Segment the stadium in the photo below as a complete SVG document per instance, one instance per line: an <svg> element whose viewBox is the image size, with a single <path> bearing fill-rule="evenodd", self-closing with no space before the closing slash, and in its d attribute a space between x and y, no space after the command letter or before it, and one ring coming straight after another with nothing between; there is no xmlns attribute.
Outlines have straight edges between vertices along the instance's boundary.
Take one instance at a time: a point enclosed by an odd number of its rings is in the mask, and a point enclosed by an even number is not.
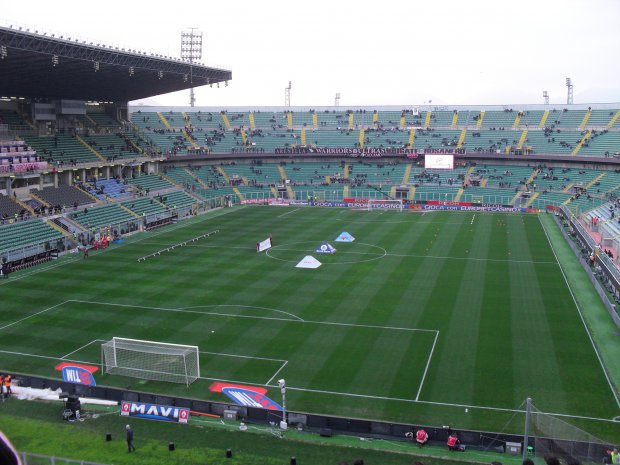
<svg viewBox="0 0 620 465"><path fill-rule="evenodd" d="M574 103L572 79L566 78L567 103L489 104L348 105L312 106L291 106L292 83L285 88L285 105L194 106L194 89L233 86L233 70L205 65L192 60L138 51L17 26L1 26L0 31L0 312L2 395L0 422L7 463L335 463L363 456L366 463L521 463L526 457L540 465L552 455L568 463L611 461L620 429L620 350L618 343L620 288L620 103ZM191 106L130 103L175 92L189 93ZM137 453L126 455L125 423L136 429ZM419 448L410 432L426 430L429 444ZM457 433L460 447L445 448L450 435ZM193 29L182 40L203 40Z"/></svg>

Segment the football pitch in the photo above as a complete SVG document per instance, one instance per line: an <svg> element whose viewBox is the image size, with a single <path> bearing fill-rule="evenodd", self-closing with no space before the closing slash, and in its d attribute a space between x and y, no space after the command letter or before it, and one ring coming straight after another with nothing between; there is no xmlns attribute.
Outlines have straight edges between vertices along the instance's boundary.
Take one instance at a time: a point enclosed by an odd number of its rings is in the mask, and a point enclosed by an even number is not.
<svg viewBox="0 0 620 465"><path fill-rule="evenodd" d="M230 403L225 395L208 390L213 381L266 386L271 400L282 402L276 380L283 378L287 381L287 410L360 418L502 431L521 427L523 402L529 396L540 410L559 414L568 422L603 421L604 428L619 429L616 423L605 423L620 413L620 407L583 322L582 318L538 215L444 212L415 213L350 211L345 209L242 207L205 215L158 231L140 234L85 259L78 255L12 275L0 284L0 370L61 379L54 367L64 361L101 365L101 344L113 336L199 346L201 378L189 386L94 373L98 385ZM294 266L309 254L323 264L314 270ZM256 254L256 243L271 235L275 246L266 253ZM337 249L332 255L314 253L325 240ZM351 244L333 241L345 230L355 238Z"/></svg>

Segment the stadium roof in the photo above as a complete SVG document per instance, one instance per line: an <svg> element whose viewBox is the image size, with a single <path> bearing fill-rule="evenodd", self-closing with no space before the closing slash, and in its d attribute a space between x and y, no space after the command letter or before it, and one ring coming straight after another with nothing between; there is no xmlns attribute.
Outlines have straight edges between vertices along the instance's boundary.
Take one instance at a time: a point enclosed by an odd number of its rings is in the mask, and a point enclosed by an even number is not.
<svg viewBox="0 0 620 465"><path fill-rule="evenodd" d="M67 99L101 101L129 101L225 81L233 79L231 71L209 67L180 60L137 51L114 48L98 43L88 43L67 37L52 37L42 34L0 27L0 96L40 99Z"/></svg>

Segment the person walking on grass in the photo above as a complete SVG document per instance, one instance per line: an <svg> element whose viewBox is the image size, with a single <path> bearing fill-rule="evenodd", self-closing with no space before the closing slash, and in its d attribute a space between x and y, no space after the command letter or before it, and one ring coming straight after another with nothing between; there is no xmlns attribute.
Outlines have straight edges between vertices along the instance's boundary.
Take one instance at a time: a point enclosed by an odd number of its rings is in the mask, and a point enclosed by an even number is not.
<svg viewBox="0 0 620 465"><path fill-rule="evenodd" d="M133 444L134 434L134 432L130 425L126 425L126 438L128 449L128 453L135 451L135 448Z"/></svg>

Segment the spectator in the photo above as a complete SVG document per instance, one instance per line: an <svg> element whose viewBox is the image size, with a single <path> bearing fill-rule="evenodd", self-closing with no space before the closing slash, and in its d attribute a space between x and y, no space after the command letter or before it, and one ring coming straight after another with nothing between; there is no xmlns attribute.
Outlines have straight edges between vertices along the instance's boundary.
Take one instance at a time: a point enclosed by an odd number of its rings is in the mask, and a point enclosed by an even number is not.
<svg viewBox="0 0 620 465"><path fill-rule="evenodd" d="M454 432L449 435L447 442L447 445L450 451L455 451L459 450L460 441L459 440L457 434ZM550 465L552 464L547 464Z"/></svg>
<svg viewBox="0 0 620 465"><path fill-rule="evenodd" d="M620 454L617 449L617 448L612 449L614 450L608 450L607 452L609 456L610 457L606 457L607 461L607 463L613 463L611 464L620 463Z"/></svg>
<svg viewBox="0 0 620 465"><path fill-rule="evenodd" d="M126 438L128 449L128 453L135 451L135 448L133 444L134 432L130 425L126 425Z"/></svg>
<svg viewBox="0 0 620 465"><path fill-rule="evenodd" d="M416 443L417 441L419 447L421 448L422 447L427 443L429 435L428 434L424 429L419 429L416 433Z"/></svg>

